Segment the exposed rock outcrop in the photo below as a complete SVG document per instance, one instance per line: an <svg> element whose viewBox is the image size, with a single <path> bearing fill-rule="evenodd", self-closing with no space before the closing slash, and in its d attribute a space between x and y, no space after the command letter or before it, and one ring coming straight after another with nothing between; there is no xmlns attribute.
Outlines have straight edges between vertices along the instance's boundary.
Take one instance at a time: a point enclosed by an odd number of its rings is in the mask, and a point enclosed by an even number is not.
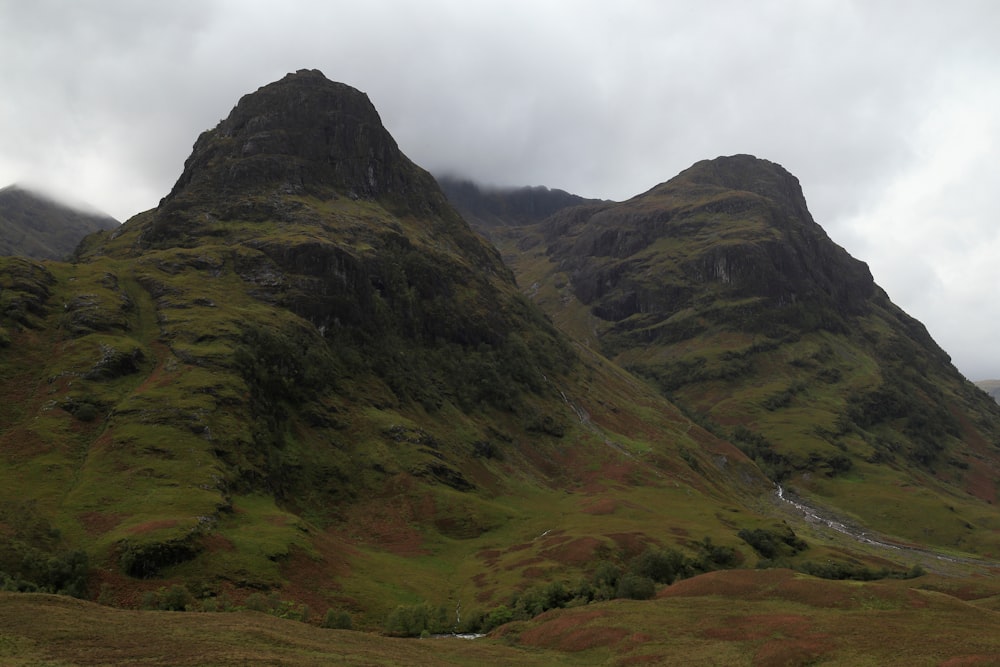
<svg viewBox="0 0 1000 667"><path fill-rule="evenodd" d="M804 309L822 316L811 325L834 328L843 327L842 317L863 313L877 289L867 266L833 243L809 213L798 180L777 164L744 155L700 162L650 191L618 205L601 204L556 214L544 224L552 258L571 276L574 294L600 318L618 322L639 314L662 318L695 305L694 301L707 287L728 298L748 300L741 317L766 312L769 321L778 310L791 318ZM675 249L659 253L652 248L657 242L670 243Z"/></svg>

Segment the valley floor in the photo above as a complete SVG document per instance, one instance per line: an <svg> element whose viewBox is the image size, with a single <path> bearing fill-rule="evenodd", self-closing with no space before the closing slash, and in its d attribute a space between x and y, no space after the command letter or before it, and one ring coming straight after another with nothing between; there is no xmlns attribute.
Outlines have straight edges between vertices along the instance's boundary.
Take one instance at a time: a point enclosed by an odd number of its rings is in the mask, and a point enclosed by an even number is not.
<svg viewBox="0 0 1000 667"><path fill-rule="evenodd" d="M651 601L615 601L548 612L530 621L506 624L481 640L455 638L397 639L369 633L323 629L254 612L211 613L130 611L105 607L69 598L36 594L0 593L0 663L13 666L42 665L53 667L135 664L154 665L605 665L668 664L729 665L1000 665L1000 583L984 578L951 579L930 575L915 580L869 583L820 580L787 570L721 570L673 584Z"/></svg>

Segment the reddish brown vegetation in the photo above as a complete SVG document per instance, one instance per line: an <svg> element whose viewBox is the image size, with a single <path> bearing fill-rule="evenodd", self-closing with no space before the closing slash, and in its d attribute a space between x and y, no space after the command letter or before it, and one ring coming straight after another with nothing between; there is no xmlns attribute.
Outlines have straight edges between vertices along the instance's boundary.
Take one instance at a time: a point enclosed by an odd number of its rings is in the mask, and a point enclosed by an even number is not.
<svg viewBox="0 0 1000 667"><path fill-rule="evenodd" d="M158 530L172 528L178 525L179 521L175 519L162 519L139 524L128 529L128 532L134 534L142 534Z"/></svg>
<svg viewBox="0 0 1000 667"><path fill-rule="evenodd" d="M606 497L594 499L586 501L581 509L584 513L592 515L608 515L612 514L617 510L618 502L614 498Z"/></svg>
<svg viewBox="0 0 1000 667"><path fill-rule="evenodd" d="M350 572L346 562L333 560L330 555L338 553L336 545L330 538L320 537L320 541L328 542L323 550L327 557L313 556L298 548L292 548L287 559L282 566L282 575L287 578L287 583L281 592L281 597L307 604L317 618L321 618L326 609L330 606L331 595L339 588L337 581ZM342 605L345 600L338 600Z"/></svg>
<svg viewBox="0 0 1000 667"><path fill-rule="evenodd" d="M821 639L799 638L782 638L765 643L755 654L753 664L757 667L785 667L789 665L806 665L814 663L831 649L831 645Z"/></svg>
<svg viewBox="0 0 1000 667"><path fill-rule="evenodd" d="M119 524L125 517L125 515L95 511L91 511L80 514L77 518L86 532L90 535L98 535L109 531Z"/></svg>
<svg viewBox="0 0 1000 667"><path fill-rule="evenodd" d="M214 553L224 551L234 551L235 545L226 537L217 533L210 533L202 537L200 544L206 551Z"/></svg>
<svg viewBox="0 0 1000 667"><path fill-rule="evenodd" d="M590 536L577 538L548 549L542 552L543 557L563 564L577 566L582 566L595 560L595 551L603 542L598 539Z"/></svg>
<svg viewBox="0 0 1000 667"><path fill-rule="evenodd" d="M614 541L627 558L631 558L640 554L646 549L649 544L649 539L645 534L634 532L629 533L617 533L609 534L608 537Z"/></svg>
<svg viewBox="0 0 1000 667"><path fill-rule="evenodd" d="M727 641L745 641L765 639L775 636L798 637L806 633L811 625L809 620L800 615L762 615L731 617L720 619L712 619L712 622L721 622L720 626L707 628L702 632L705 637Z"/></svg>
<svg viewBox="0 0 1000 667"><path fill-rule="evenodd" d="M554 610L539 617L543 622L539 625L520 634L519 640L522 644L571 652L616 645L631 634L629 630L613 627L595 627L586 625L588 621L606 616L606 612L597 611L574 614L565 614Z"/></svg>

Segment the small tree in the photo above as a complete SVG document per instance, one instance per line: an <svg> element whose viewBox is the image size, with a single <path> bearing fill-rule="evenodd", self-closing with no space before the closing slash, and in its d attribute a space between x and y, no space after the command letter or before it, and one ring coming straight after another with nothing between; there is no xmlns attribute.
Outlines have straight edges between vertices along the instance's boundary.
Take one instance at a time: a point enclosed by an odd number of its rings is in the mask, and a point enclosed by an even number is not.
<svg viewBox="0 0 1000 667"><path fill-rule="evenodd" d="M505 624L513 620L513 611L505 605L501 605L489 613L483 621L482 626L482 632L488 632L495 628Z"/></svg>

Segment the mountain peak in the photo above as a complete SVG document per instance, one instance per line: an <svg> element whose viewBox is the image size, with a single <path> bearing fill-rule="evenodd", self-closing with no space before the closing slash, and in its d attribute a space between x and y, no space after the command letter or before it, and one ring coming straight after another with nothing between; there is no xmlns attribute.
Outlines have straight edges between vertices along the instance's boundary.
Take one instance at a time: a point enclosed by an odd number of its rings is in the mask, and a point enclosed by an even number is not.
<svg viewBox="0 0 1000 667"><path fill-rule="evenodd" d="M727 190L749 192L768 199L796 217L809 222L814 222L809 212L799 180L778 163L746 154L736 154L697 162L666 183L653 189L669 187L713 186Z"/></svg>
<svg viewBox="0 0 1000 667"><path fill-rule="evenodd" d="M400 151L366 94L345 84L328 80L321 71L302 69L242 97L227 118L198 138L183 172L165 202L190 198L240 196L249 192L316 195L325 198L338 196L380 200L422 210L435 209L441 204L429 201L425 193L431 177L412 164Z"/></svg>

